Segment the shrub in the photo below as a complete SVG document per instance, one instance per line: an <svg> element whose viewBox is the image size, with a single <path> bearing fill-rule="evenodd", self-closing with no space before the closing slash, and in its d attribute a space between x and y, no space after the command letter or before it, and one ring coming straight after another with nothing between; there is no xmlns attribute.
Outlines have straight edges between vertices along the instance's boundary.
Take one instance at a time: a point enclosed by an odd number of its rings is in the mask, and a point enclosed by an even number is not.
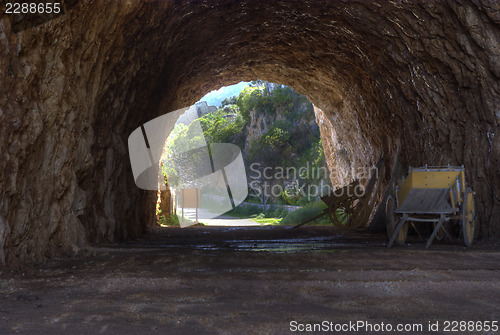
<svg viewBox="0 0 500 335"><path fill-rule="evenodd" d="M295 98L293 92L296 96L297 95L291 88L287 87L279 87L274 90L271 95L271 100L274 106L275 107L279 107L287 105L291 103L293 103L294 99Z"/></svg>
<svg viewBox="0 0 500 335"><path fill-rule="evenodd" d="M244 88L240 94L238 98L236 103L240 110L240 112L244 119L247 120L249 119L250 111L255 108L260 101L262 97L260 87L253 87L249 86Z"/></svg>
<svg viewBox="0 0 500 335"><path fill-rule="evenodd" d="M237 100L237 97L235 96L230 97L226 98L221 101L221 106L223 107L227 105L232 105L236 104Z"/></svg>
<svg viewBox="0 0 500 335"><path fill-rule="evenodd" d="M226 215L240 217L250 217L259 215L262 211L260 207L254 206L241 205L234 208L230 211L226 213Z"/></svg>
<svg viewBox="0 0 500 335"><path fill-rule="evenodd" d="M179 220L178 216L174 214L169 217L167 217L164 215L160 215L159 217L159 221L158 221L161 226L180 226Z"/></svg>
<svg viewBox="0 0 500 335"><path fill-rule="evenodd" d="M322 201L318 200L292 212L285 216L281 222L281 224L286 225L294 225L298 224L319 214L327 207Z"/></svg>

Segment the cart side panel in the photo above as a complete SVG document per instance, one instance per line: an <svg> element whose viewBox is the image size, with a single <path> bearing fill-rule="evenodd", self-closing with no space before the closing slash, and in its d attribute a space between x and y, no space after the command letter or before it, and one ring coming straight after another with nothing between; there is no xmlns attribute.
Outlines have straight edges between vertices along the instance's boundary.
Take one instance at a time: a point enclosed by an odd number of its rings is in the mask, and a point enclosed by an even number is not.
<svg viewBox="0 0 500 335"><path fill-rule="evenodd" d="M400 187L397 193L397 196L398 206L402 206L400 205L403 204L407 197L413 187L413 172L411 172Z"/></svg>
<svg viewBox="0 0 500 335"><path fill-rule="evenodd" d="M413 171L412 174L413 175L412 182L412 187L421 189L428 188L433 188L446 189L452 187L460 173L460 171Z"/></svg>
<svg viewBox="0 0 500 335"><path fill-rule="evenodd" d="M408 176L400 187L397 193L398 206L402 206L412 189L447 189L454 185L457 178L462 172L461 170L443 171L431 171L412 171Z"/></svg>

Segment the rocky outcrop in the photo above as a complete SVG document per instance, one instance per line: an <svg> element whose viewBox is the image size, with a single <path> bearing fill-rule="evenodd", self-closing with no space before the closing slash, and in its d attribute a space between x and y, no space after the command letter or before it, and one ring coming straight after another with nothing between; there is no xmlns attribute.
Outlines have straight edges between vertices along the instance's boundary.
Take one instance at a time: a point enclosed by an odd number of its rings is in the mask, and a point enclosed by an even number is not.
<svg viewBox="0 0 500 335"><path fill-rule="evenodd" d="M397 152L404 165L441 164L465 164L468 181L476 192L477 210L483 237L500 236L500 86L500 5L494 1L439 1L425 2L403 1L382 2L350 1L186 1L118 2L82 0L65 14L37 26L14 33L5 14L0 20L0 218L0 262L39 261L48 256L74 251L86 243L129 238L143 232L154 219L155 193L141 191L135 187L129 165L126 141L131 131L158 115L192 104L212 89L244 80L260 79L285 84L306 95L322 112L324 139L339 164L344 160L355 166L371 166L382 150L389 167Z"/></svg>
<svg viewBox="0 0 500 335"><path fill-rule="evenodd" d="M301 132L299 131L308 129L310 133L318 134L318 130L314 116L314 115L310 109L311 104L303 102L305 103L300 103L294 104L291 110L286 113L283 112L283 108L279 108L268 112L254 109L250 111L249 116L248 124L245 128L246 137L243 152L246 163L251 162L250 156L250 152L253 144L258 142L270 129L275 123L290 120L290 115L287 113L298 113L304 116L303 117L293 121L289 130L293 135L297 135Z"/></svg>

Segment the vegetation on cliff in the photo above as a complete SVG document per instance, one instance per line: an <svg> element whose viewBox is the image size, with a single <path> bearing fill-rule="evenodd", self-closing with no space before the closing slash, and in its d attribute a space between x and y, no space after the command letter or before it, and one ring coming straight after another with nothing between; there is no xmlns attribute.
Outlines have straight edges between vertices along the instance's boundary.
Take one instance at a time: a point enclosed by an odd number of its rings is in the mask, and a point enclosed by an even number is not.
<svg viewBox="0 0 500 335"><path fill-rule="evenodd" d="M238 96L227 97L221 101L221 106L215 111L201 116L189 124L180 123L176 125L167 142L166 160L176 156L175 148L195 147L202 141L199 130L202 130L206 143L231 143L239 146L242 152L249 184L249 193L248 202L268 204L303 206L316 200L319 194L308 192L311 186L328 185L329 178L319 131L315 118L313 107L306 97L297 93L288 87L256 80L245 87ZM179 181L173 168L166 168L170 186L176 186ZM285 216L288 211L274 208L266 212L267 216ZM239 211L235 210L231 214L247 216L249 209Z"/></svg>

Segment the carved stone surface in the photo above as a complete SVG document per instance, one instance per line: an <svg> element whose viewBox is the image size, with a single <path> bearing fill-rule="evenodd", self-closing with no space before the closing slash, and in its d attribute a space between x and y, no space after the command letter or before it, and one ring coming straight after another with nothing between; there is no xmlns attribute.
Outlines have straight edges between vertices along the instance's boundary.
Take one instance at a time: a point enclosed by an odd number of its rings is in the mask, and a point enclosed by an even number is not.
<svg viewBox="0 0 500 335"><path fill-rule="evenodd" d="M329 166L347 173L339 178L347 183L351 178L346 169L373 165L382 149L389 167L398 151L400 161L407 165L465 164L468 181L476 193L476 204L482 235L486 237L500 236L500 51L500 4L495 1L370 2L362 1L199 1L117 2L90 0L79 2L63 15L35 27L14 33L5 14L0 20L0 263L38 262L49 256L74 252L87 243L125 239L141 234L154 220L155 193L135 188L128 160L127 137L133 129L159 115L193 103L210 90L245 80L261 79L291 86L298 92L306 95L322 112L317 111Z"/></svg>

